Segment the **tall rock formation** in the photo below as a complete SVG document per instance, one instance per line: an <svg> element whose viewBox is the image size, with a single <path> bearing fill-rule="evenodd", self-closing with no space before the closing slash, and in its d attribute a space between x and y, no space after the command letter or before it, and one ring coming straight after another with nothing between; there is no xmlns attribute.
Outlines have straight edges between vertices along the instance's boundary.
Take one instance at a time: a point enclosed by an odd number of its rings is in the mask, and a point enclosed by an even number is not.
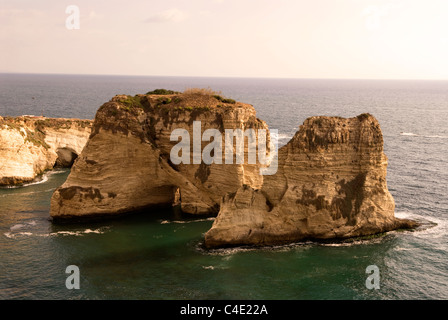
<svg viewBox="0 0 448 320"><path fill-rule="evenodd" d="M38 117L23 116L14 118L10 117L0 117L0 185L14 185L21 184L32 181L40 174L47 170L51 170L56 165L67 167L71 166L73 162L81 152L89 137L91 128L92 120L68 119L57 119Z"/></svg>
<svg viewBox="0 0 448 320"><path fill-rule="evenodd" d="M55 219L118 214L155 206L180 204L182 211L191 214L218 214L213 226L205 235L205 246L212 247L247 244L254 245L269 245L309 239L342 238L373 234L390 230L416 226L412 222L394 218L394 201L387 188L386 179L387 159L383 152L383 137L377 120L367 113L351 119L335 117L313 117L306 120L292 140L278 151L278 170L275 175L260 175L260 163L249 164L249 147L244 143L244 163L227 162L207 164L193 161L206 148L212 139L204 138L208 129L216 129L224 136L227 129L254 130L259 139L261 130L267 130L267 125L256 117L254 107L202 91L180 93L163 91L133 96L119 95L103 105L97 112L89 140L75 163L67 180L52 196L50 214ZM183 129L191 139L186 143L192 152L187 155L188 163L173 163L170 154L178 141L171 135L177 129ZM236 151L236 142L229 146ZM200 149L196 147L198 133Z"/></svg>
<svg viewBox="0 0 448 320"><path fill-rule="evenodd" d="M92 133L86 146L73 168L67 180L54 194L51 201L51 216L55 218L69 218L77 216L107 215L127 212L148 207L169 205L180 203L183 212L191 214L200 214L217 213L222 195L234 191L245 183L259 189L262 183L258 165L249 163L229 165L224 163L207 165L203 162L194 164L193 157L198 154L191 147L190 164L173 164L170 159L171 148L179 142L169 140L174 129L185 129L191 139L191 144L199 136L200 151L209 143L201 139L203 133L208 129L216 129L223 133L228 129L268 128L264 122L256 118L254 108L249 105L199 91L181 94L177 93L165 95L138 95L134 97L122 95L116 96L110 101L101 106L96 115ZM194 132L194 121L200 124L199 132Z"/></svg>
<svg viewBox="0 0 448 320"><path fill-rule="evenodd" d="M232 194L228 194L223 197L219 214L212 227L205 235L205 243L207 247L214 247L245 244L256 245L272 245L310 239L331 239L370 235L395 229L415 227L415 223L408 220L401 220L394 217L394 200L387 188L386 178L387 158L383 151L383 139L381 130L377 120L369 114L363 114L357 117L346 119L338 117L312 117L306 120L289 143L279 150L278 170L275 175L264 177L263 186L258 190L245 185Z"/></svg>

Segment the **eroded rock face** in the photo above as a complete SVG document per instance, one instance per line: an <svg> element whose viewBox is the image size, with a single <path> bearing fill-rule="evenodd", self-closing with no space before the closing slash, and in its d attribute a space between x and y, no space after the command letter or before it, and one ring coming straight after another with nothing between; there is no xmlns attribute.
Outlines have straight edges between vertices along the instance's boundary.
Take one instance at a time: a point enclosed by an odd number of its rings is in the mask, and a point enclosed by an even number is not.
<svg viewBox="0 0 448 320"><path fill-rule="evenodd" d="M191 214L218 214L213 226L205 235L205 246L215 247L248 244L253 245L270 245L310 239L344 238L378 233L400 228L415 227L414 222L394 218L394 201L387 188L386 177L387 159L383 151L383 137L377 120L367 113L351 119L335 117L314 117L307 119L290 142L278 151L278 172L273 175L260 175L260 164L239 164L193 163L194 151L190 156L190 164L173 164L169 154L177 141L169 140L174 129L184 129L194 138L194 123L201 122L200 136L207 129L217 129L223 133L228 129L267 129L267 125L256 117L254 109L251 105L219 99L212 95L174 93L161 96L156 95L116 96L98 110L89 140L75 163L67 180L52 196L50 215L56 219L101 215L113 215L149 207L180 204L182 211ZM247 146L244 150L246 160L249 152ZM200 150L209 143L203 141Z"/></svg>
<svg viewBox="0 0 448 320"><path fill-rule="evenodd" d="M0 117L0 185L16 185L32 181L40 174L47 170L51 169L57 164L68 167L72 164L76 156L80 154L89 137L92 121L90 120L68 119L57 119L38 117L18 117L14 118L6 117L4 118Z"/></svg>
<svg viewBox="0 0 448 320"><path fill-rule="evenodd" d="M201 134L206 130L212 128L224 133L226 129L268 128L264 122L256 118L254 109L251 105L240 103L224 103L211 95L193 94L173 94L164 96L152 95L139 95L135 97L117 96L100 108L97 112L91 136L84 150L77 160L66 182L54 194L51 201L51 216L55 218L68 218L76 216L111 215L153 206L162 206L180 202L182 211L191 214L204 214L217 213L222 195L236 190L245 183L257 189L261 187L263 178L259 173L259 166L255 164L216 164L206 165L205 163L193 164L194 151L192 147L190 164L173 164L170 159L170 151L177 141L169 141L173 129L185 129L193 140L194 121L201 121ZM202 142L202 149L210 142Z"/></svg>
<svg viewBox="0 0 448 320"><path fill-rule="evenodd" d="M387 188L386 178L387 158L383 151L383 139L380 127L376 119L372 115L364 114L354 118L346 119L335 117L313 117L306 120L290 142L279 150L279 162L277 175L265 176L262 188L256 190L247 186L242 187L235 193L224 197L221 204L221 210L211 229L205 234L205 243L207 247L214 247L245 244L258 245L269 245L285 243L307 239L326 239L343 238L375 234L399 228L408 228L416 225L412 221L400 220L394 217L394 201Z"/></svg>

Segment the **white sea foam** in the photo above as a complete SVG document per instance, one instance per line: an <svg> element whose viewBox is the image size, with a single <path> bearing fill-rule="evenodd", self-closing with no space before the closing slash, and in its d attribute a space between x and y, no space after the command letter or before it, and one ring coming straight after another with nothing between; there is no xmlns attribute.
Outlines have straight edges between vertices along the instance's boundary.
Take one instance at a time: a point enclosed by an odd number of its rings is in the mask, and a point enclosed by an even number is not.
<svg viewBox="0 0 448 320"><path fill-rule="evenodd" d="M14 196L18 196L29 195L41 193L52 192L57 188L52 188L45 190L41 191L25 192L15 193ZM12 195L8 194L1 194L0 197L9 197ZM13 187L6 187L9 189L16 189L21 187L15 186Z"/></svg>
<svg viewBox="0 0 448 320"><path fill-rule="evenodd" d="M82 236L88 234L102 234L106 232L110 227L102 227L94 230L90 229L81 230L75 231L60 231L48 233L43 233L21 232L14 232L15 230L19 230L27 226L25 225L19 224L10 228L11 232L3 233L7 238L14 239L21 236L29 236L44 237L67 236Z"/></svg>
<svg viewBox="0 0 448 320"><path fill-rule="evenodd" d="M426 138L430 138L447 139L448 137L448 136L440 135L422 135L414 133L408 132L401 132L400 135L405 136L421 137Z"/></svg>
<svg viewBox="0 0 448 320"><path fill-rule="evenodd" d="M407 136L418 136L418 135L414 133L402 132L401 131L400 135Z"/></svg>
<svg viewBox="0 0 448 320"><path fill-rule="evenodd" d="M44 183L48 181L48 175L47 173L43 175L40 180L36 180L28 183L22 184L24 185L12 186L7 186L4 188L11 189L15 189L28 187L34 185L36 185Z"/></svg>
<svg viewBox="0 0 448 320"><path fill-rule="evenodd" d="M317 243L317 245L331 247L347 247L361 245L377 243L383 242L384 238L383 236L377 236L379 237L374 237L370 239L349 239L346 241L337 242L321 243Z"/></svg>
<svg viewBox="0 0 448 320"><path fill-rule="evenodd" d="M210 217L208 218L192 220L164 220L159 223L161 224L182 224L191 223L207 221L214 221L215 219L214 217Z"/></svg>
<svg viewBox="0 0 448 320"><path fill-rule="evenodd" d="M30 232L19 232L15 233L11 232L7 232L3 234L8 238L13 239L14 239L18 236L30 236L34 234Z"/></svg>
<svg viewBox="0 0 448 320"><path fill-rule="evenodd" d="M11 231L14 231L25 227L25 225L23 224L17 224L11 227L10 228Z"/></svg>
<svg viewBox="0 0 448 320"><path fill-rule="evenodd" d="M288 140L292 139L293 136L292 135L282 134L278 134L278 140Z"/></svg>
<svg viewBox="0 0 448 320"><path fill-rule="evenodd" d="M246 247L236 247L234 248L222 248L207 250L202 249L202 251L206 253L207 254L221 256L225 256L232 255L237 253L253 251L257 249L256 248Z"/></svg>
<svg viewBox="0 0 448 320"><path fill-rule="evenodd" d="M50 176L56 174L64 173L66 171L64 170L59 169L55 169L53 170L45 172L41 177L31 182L23 184L24 185L14 186L6 186L2 188L10 189L14 189L27 187L40 184L47 182Z"/></svg>
<svg viewBox="0 0 448 320"><path fill-rule="evenodd" d="M36 221L32 220L32 221L20 223L12 226L10 228L11 231L20 230L18 229L28 228L30 226L34 226L38 223Z"/></svg>
<svg viewBox="0 0 448 320"><path fill-rule="evenodd" d="M315 242L311 241L300 243L302 242L276 246L257 247L243 246L230 248L204 249L200 243L196 249L206 254L222 256L231 256L237 253L255 251L255 250L276 251L287 251L295 249L306 250L313 246L338 247L345 247L368 244L378 243L384 240L384 237L375 237L371 239L363 239L341 242L330 242L326 243L322 242ZM445 236L448 232L448 222L440 219L422 217L422 216L408 212L396 212L395 215L398 218L407 219L405 218L416 220L420 222L425 226L421 229L413 232L409 231L409 233L418 237L425 237L434 236L438 237ZM405 251L410 249L402 248L396 248L397 251Z"/></svg>
<svg viewBox="0 0 448 320"><path fill-rule="evenodd" d="M33 234L30 232L20 232L16 234L18 235L22 235L29 236Z"/></svg>
<svg viewBox="0 0 448 320"><path fill-rule="evenodd" d="M227 266L220 265L216 266L211 265L207 266L202 266L203 269L208 270L214 270L218 269L222 270L229 269L229 267Z"/></svg>
<svg viewBox="0 0 448 320"><path fill-rule="evenodd" d="M363 242L362 240L358 240L354 241L347 242L333 243L322 243L318 244L321 246L330 247L344 247L353 246L359 244L365 243L366 241Z"/></svg>
<svg viewBox="0 0 448 320"><path fill-rule="evenodd" d="M203 269L209 270L213 270L216 268L213 266L202 266Z"/></svg>
<svg viewBox="0 0 448 320"><path fill-rule="evenodd" d="M448 221L433 217L428 217L413 213L409 212L396 212L395 215L398 218L415 220L422 223L422 227L415 230L411 234L417 237L424 238L429 238L427 237L435 238L444 237L448 232Z"/></svg>
<svg viewBox="0 0 448 320"><path fill-rule="evenodd" d="M397 247L393 249L396 251L412 251L412 249L411 248L407 248Z"/></svg>
<svg viewBox="0 0 448 320"><path fill-rule="evenodd" d="M429 223L431 221L428 221L427 217L407 211L398 211L396 212L395 213L395 217L401 219L410 219L417 220L423 222L427 222Z"/></svg>
<svg viewBox="0 0 448 320"><path fill-rule="evenodd" d="M49 174L44 174L41 179L42 180L35 181L28 183L25 184L21 187L24 187L40 184L44 183L48 181L48 178Z"/></svg>
<svg viewBox="0 0 448 320"><path fill-rule="evenodd" d="M103 227L94 230L90 229L81 230L77 231L61 231L53 232L48 235L52 236L56 236L60 235L65 236L81 236L87 234L92 234L90 233L97 234L103 234L107 231L108 227Z"/></svg>
<svg viewBox="0 0 448 320"><path fill-rule="evenodd" d="M317 244L310 241L300 243L294 243L282 245L272 246L259 247L249 246L244 246L228 248L206 249L202 248L202 244L198 244L197 250L209 255L223 256L229 259L233 255L239 253L255 251L268 251L283 252L293 250L305 250L309 249L313 245Z"/></svg>

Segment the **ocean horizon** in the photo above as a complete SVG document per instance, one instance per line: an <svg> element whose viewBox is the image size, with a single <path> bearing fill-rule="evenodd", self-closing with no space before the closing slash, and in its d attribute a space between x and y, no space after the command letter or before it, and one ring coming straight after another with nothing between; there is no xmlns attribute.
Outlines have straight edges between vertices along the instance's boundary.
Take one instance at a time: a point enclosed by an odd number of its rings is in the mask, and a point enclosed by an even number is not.
<svg viewBox="0 0 448 320"><path fill-rule="evenodd" d="M0 116L42 115L46 117L93 119L99 107L117 94L135 95L160 88L182 91L189 88L210 88L228 97L254 106L258 118L266 121L270 129L278 129L280 147L287 143L306 119L312 116L354 117L368 112L377 118L383 132L384 151L388 158L387 185L396 203L395 216L419 221L423 226L414 231L393 231L381 237L350 242L319 243L310 241L263 248L242 247L208 250L203 248L203 235L213 224L213 217L194 217L182 215L170 210L150 210L119 218L84 223L56 224L49 219L50 197L66 179L71 169L58 169L46 173L36 181L19 187L0 188L0 299L141 299L154 300L237 299L286 300L345 299L353 300L378 299L448 299L448 285L448 200L446 196L448 153L448 80L387 80L263 78L144 76L0 73ZM81 290L67 290L65 268L75 264L81 271ZM380 290L366 288L366 267L376 264L380 271Z"/></svg>

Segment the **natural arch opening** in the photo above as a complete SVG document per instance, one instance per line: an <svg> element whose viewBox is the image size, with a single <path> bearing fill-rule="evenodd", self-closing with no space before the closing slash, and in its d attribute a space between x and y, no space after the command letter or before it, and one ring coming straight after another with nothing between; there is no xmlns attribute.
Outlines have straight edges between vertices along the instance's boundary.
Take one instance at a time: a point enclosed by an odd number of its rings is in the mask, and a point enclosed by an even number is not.
<svg viewBox="0 0 448 320"><path fill-rule="evenodd" d="M158 186L153 189L150 189L148 196L146 199L148 204L144 207L152 208L156 208L158 207L166 209L165 212L169 214L170 218L175 220L182 219L183 213L181 207L181 192L179 187L174 185L161 185L163 186Z"/></svg>
<svg viewBox="0 0 448 320"><path fill-rule="evenodd" d="M58 157L56 160L54 167L56 167L71 168L74 162L77 158L78 154L73 151L72 149L66 148L60 148L56 150Z"/></svg>

